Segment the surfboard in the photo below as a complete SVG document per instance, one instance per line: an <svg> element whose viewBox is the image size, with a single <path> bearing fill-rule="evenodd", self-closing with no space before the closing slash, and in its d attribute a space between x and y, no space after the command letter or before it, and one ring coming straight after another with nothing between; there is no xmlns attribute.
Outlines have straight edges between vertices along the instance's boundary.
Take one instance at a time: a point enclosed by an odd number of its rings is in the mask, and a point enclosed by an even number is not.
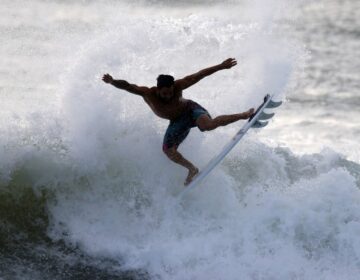
<svg viewBox="0 0 360 280"><path fill-rule="evenodd" d="M227 145L225 145L219 154L212 158L206 166L197 174L186 188L180 193L180 197L184 196L187 193L199 185L202 180L218 165L233 148L243 137L247 132L251 128L263 128L268 124L268 120L272 118L276 114L272 113L267 113L263 111L266 109L273 109L278 107L283 103L280 101L277 102L272 100L273 96L267 94L264 98L263 102L257 109L254 114L243 126L230 141Z"/></svg>

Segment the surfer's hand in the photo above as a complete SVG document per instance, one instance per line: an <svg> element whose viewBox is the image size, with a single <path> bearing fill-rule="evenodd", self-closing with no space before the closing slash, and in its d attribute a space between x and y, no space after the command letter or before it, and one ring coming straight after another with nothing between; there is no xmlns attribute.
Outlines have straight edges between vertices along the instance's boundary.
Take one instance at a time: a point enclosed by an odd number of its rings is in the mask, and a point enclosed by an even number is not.
<svg viewBox="0 0 360 280"><path fill-rule="evenodd" d="M224 69L229 69L238 64L237 63L237 62L235 58L229 58L227 59L220 64L220 66Z"/></svg>
<svg viewBox="0 0 360 280"><path fill-rule="evenodd" d="M111 75L107 74L103 75L103 76L102 80L106 83L112 83L113 81L113 79Z"/></svg>

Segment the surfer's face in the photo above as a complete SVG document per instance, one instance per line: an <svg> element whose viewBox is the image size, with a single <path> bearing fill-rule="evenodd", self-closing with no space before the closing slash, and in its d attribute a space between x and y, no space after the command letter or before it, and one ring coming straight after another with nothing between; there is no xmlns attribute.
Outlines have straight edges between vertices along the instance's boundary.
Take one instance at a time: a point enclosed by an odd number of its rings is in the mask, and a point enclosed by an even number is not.
<svg viewBox="0 0 360 280"><path fill-rule="evenodd" d="M168 101L174 96L174 92L173 85L169 87L163 87L159 89L159 96L163 99L167 101Z"/></svg>

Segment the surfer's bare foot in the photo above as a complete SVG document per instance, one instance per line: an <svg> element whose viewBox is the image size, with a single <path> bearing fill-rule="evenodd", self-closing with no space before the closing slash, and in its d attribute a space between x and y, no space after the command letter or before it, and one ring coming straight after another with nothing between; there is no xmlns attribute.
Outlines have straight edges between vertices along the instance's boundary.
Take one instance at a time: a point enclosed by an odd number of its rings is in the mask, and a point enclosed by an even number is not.
<svg viewBox="0 0 360 280"><path fill-rule="evenodd" d="M199 172L198 168L194 167L195 168L189 169L189 171L188 175L184 183L185 186L189 185L195 175Z"/></svg>
<svg viewBox="0 0 360 280"><path fill-rule="evenodd" d="M254 112L255 112L254 108L252 108L247 111L243 113L244 118L247 119L253 116Z"/></svg>

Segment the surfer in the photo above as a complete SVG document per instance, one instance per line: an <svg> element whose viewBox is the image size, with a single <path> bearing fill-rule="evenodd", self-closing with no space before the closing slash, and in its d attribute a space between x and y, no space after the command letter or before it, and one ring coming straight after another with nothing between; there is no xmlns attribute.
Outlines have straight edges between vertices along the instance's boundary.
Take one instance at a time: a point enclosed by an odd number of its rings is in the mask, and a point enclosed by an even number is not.
<svg viewBox="0 0 360 280"><path fill-rule="evenodd" d="M242 119L249 119L254 113L254 109L252 108L245 112L228 115L223 115L212 118L207 110L194 101L182 98L182 91L188 88L198 82L205 77L210 75L220 70L229 69L235 66L237 62L234 58L230 58L217 65L209 67L181 79L175 80L171 75L159 75L157 79L157 86L151 87L139 86L131 84L124 80L115 80L110 74L105 74L102 79L104 82L142 97L156 115L170 121L170 123L166 131L163 142L163 150L169 159L178 164L188 169L188 175L183 185L188 185L192 179L199 171L193 164L182 156L178 150L179 145L183 142L189 133L191 128L197 127L202 131L208 131L213 130L220 126L224 126Z"/></svg>

